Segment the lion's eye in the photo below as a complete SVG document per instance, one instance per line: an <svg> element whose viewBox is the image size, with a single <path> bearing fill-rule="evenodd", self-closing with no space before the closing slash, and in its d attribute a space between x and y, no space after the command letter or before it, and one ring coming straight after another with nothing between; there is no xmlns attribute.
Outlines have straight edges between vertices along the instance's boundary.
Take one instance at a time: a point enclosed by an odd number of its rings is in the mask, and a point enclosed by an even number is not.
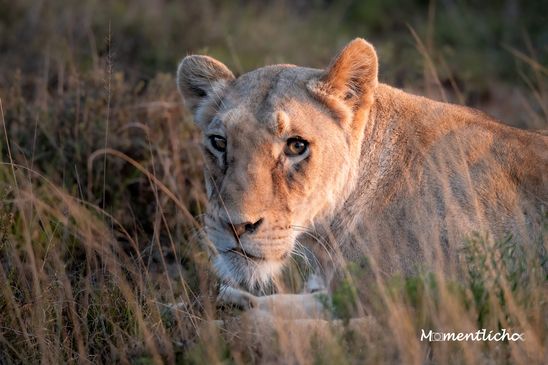
<svg viewBox="0 0 548 365"><path fill-rule="evenodd" d="M226 139L222 137L217 135L214 135L209 137L210 142L214 149L220 152L225 152L227 143L226 144Z"/></svg>
<svg viewBox="0 0 548 365"><path fill-rule="evenodd" d="M300 138L291 138L289 139L288 139L285 147L284 152L287 156L297 156L302 155L307 151L308 147L308 142Z"/></svg>

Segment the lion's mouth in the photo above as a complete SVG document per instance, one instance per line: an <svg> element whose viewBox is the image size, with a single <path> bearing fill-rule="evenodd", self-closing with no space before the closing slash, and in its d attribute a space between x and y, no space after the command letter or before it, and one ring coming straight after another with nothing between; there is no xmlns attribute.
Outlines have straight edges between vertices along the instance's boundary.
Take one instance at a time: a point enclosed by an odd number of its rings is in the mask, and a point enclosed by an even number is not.
<svg viewBox="0 0 548 365"><path fill-rule="evenodd" d="M252 254L251 254L240 247L236 247L230 249L224 252L233 253L243 257L257 261L263 261L267 259L263 256L260 256Z"/></svg>
<svg viewBox="0 0 548 365"><path fill-rule="evenodd" d="M276 261L281 261L285 259L289 254L289 252L286 252L274 258L270 258L266 256L261 255L253 254L248 251L247 251L241 247L234 247L223 252L226 253L232 253L241 257L255 261L268 261L273 259Z"/></svg>

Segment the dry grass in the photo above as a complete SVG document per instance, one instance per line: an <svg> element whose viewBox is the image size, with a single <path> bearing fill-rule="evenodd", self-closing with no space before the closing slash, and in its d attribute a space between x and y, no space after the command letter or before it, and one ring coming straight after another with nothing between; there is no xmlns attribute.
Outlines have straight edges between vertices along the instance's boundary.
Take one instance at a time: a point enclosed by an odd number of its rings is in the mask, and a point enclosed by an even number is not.
<svg viewBox="0 0 548 365"><path fill-rule="evenodd" d="M275 3L268 7L209 3L178 5L164 1L140 2L132 6L118 0L105 5L89 0L78 6L56 2L0 2L2 50L0 85L2 159L0 169L0 363L243 363L252 362L320 363L543 363L548 337L546 238L531 252L516 252L511 238L494 244L480 235L469 239L462 254L466 277L452 282L438 272L426 272L415 277L366 278L358 265L349 264L348 277L335 292L330 310L346 324L342 327L327 327L314 333L290 323L273 324L272 338L238 328L234 310L215 307L216 279L210 268L207 249L201 242L201 218L206 202L202 186L199 137L177 96L171 71L187 50L204 51L222 59L240 72L265 63L287 61L315 66L325 65L337 46L360 27L342 30L337 26L346 13L345 7L296 12L292 6ZM436 26L421 27L410 21L411 32L397 30L404 41L380 43L381 68L386 58L383 78L437 98L475 104L520 126L546 129L548 118L547 69L533 42L520 49L505 44L516 64L514 79L485 73L488 86L463 87L468 80L456 70L450 53L435 44ZM421 328L468 332L483 328L496 331L504 328L526 333L526 342L420 342ZM423 68L419 78L412 71L402 76L398 44L420 62L408 64L409 69ZM288 289L300 287L302 278L297 266L291 266L285 274ZM353 323L352 318L361 310L368 314L367 322ZM225 318L226 328L213 327L211 320ZM489 97L475 95L474 90L487 90ZM174 311L168 305L181 303ZM430 9L433 20L437 9Z"/></svg>

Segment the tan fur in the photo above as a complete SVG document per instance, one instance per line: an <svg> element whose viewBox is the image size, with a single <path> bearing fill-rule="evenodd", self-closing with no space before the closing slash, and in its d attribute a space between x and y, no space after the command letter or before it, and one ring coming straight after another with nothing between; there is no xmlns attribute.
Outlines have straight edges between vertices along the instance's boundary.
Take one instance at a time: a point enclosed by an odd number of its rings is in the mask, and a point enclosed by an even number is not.
<svg viewBox="0 0 548 365"><path fill-rule="evenodd" d="M221 277L230 284L256 288L269 281L297 247L297 241L316 254L313 258L324 272L348 259L358 263L365 256L374 258L373 266L383 272L412 271L423 266L440 267L447 271L456 266L455 252L466 236L475 231L496 239L513 232L516 241L527 244L538 240L548 193L548 137L508 127L473 109L434 101L398 90L377 82L377 58L373 47L361 38L347 45L325 71L286 65L264 67L235 78L223 64L205 56L189 56L182 61L178 71L178 87L203 132L206 164L205 176L210 204L205 220L206 232L218 251L215 265ZM289 159L283 152L288 138L300 136L309 142L309 156ZM212 150L208 135L220 135L227 139L226 155ZM229 227L261 221L257 229L237 237Z"/></svg>

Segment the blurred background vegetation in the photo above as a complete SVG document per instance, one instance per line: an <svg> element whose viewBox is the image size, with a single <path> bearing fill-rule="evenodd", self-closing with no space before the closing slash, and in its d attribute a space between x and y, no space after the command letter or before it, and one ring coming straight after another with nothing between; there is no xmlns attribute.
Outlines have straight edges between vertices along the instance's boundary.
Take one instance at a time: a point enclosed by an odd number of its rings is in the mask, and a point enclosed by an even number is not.
<svg viewBox="0 0 548 365"><path fill-rule="evenodd" d="M222 60L238 75L271 62L324 68L334 54L352 38L362 37L372 42L379 52L381 81L434 98L478 107L509 124L524 128L546 128L548 119L548 5L542 1L503 0L484 2L453 0L428 1L358 0L233 1L101 0L0 0L0 97L2 109L0 191L0 363L26 363L97 362L222 361L257 356L230 353L217 337L214 350L196 346L196 321L222 316L214 306L215 284L204 249L197 242L205 200L202 184L199 138L187 111L181 105L173 77L178 61L189 53L205 53ZM412 330L447 317L428 308L431 278L395 284L398 308L407 308ZM457 290L455 302L481 317L481 323L495 323L506 311L492 304L499 292L481 291L479 302L474 302L478 284ZM386 338L367 338L368 352L353 362L391 362L416 356L422 345L403 342L387 351ZM538 280L529 286L516 286L533 323L541 345L546 339ZM509 349L496 352L489 346L468 359L509 360L538 359ZM184 302L185 311L166 318L161 303ZM382 301L371 308L381 322L393 320ZM457 345L453 351L441 352L437 360L462 359ZM328 348L327 359L341 360L341 351Z"/></svg>
<svg viewBox="0 0 548 365"><path fill-rule="evenodd" d="M475 2L459 0L432 1L356 0L336 1L322 0L274 1L170 1L150 0L128 1L21 1L0 1L0 50L2 54L2 69L12 71L2 74L2 85L9 81L8 75L20 69L25 78L48 74L48 84L59 82L59 70L83 73L95 69L110 51L115 71L121 71L129 82L148 81L159 72L172 73L179 59L189 53L207 53L222 60L239 73L267 64L283 62L322 68L337 49L350 39L359 36L369 39L379 50L381 62L381 79L398 86L419 85L425 76L423 55L416 45L421 42L440 74L440 82L449 84L451 77L467 98L463 100L473 104L492 97L492 81L525 86L533 59L543 71L548 60L548 32L546 4L541 1L500 0L485 2L478 6Z"/></svg>

